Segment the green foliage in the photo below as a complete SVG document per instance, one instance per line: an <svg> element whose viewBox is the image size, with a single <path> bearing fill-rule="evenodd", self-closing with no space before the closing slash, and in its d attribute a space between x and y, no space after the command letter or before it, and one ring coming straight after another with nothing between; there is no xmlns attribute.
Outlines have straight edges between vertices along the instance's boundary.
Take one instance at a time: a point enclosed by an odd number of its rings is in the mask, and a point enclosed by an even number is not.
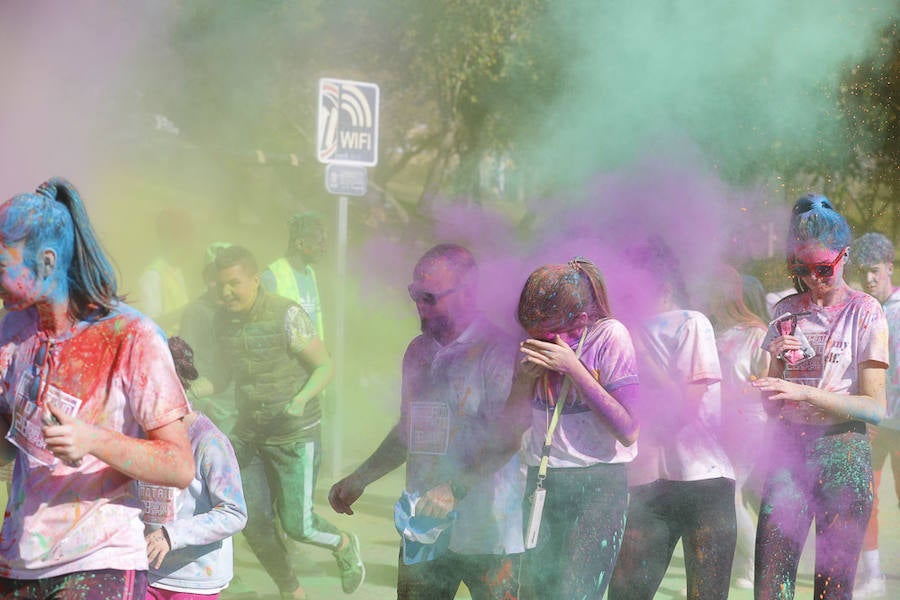
<svg viewBox="0 0 900 600"><path fill-rule="evenodd" d="M439 195L483 199L479 168L486 159L507 161L529 177L529 193L548 192L626 163L656 138L678 131L702 150L726 180L743 185L776 172L789 181L811 181L827 192L847 194L860 227L887 222L897 235L896 206L887 202L898 189L897 34L895 3L879 1L877 9L862 10L852 2L836 1L833 11L821 11L813 0L800 0L788 11L777 1L700 8L689 3L548 2L544 0L270 0L200 0L179 4L171 47L148 91L162 99L163 109L195 143L242 152L257 148L298 154L303 160L301 180L320 188L321 168L314 160L317 80L324 76L371 81L381 86L380 163L369 178L380 190L403 179L411 200ZM885 21L892 16L874 55L868 49L872 24ZM862 178L872 183L859 189Z"/></svg>

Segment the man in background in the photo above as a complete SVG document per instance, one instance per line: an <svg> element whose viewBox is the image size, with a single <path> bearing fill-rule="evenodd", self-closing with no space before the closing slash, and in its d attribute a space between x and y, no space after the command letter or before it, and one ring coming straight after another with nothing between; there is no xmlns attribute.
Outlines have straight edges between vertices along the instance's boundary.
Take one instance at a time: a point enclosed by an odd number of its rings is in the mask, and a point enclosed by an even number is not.
<svg viewBox="0 0 900 600"><path fill-rule="evenodd" d="M140 294L138 307L161 327L169 337L177 334L182 312L189 301L189 297L182 267L182 261L190 250L193 227L190 214L181 209L168 208L160 211L156 219L156 229L158 245L157 255L144 270L139 279Z"/></svg>
<svg viewBox="0 0 900 600"><path fill-rule="evenodd" d="M241 470L249 516L244 533L250 547L285 599L307 599L289 559L282 537L276 534L276 518L285 534L298 541L330 550L338 564L343 592L352 593L363 583L365 571L359 552L359 541L354 534L340 531L313 510L313 495L319 462L321 412L318 396L333 375L333 361L304 309L288 299L266 292L261 286L256 261L249 251L239 245L221 249L215 258L216 284L222 305L213 318L219 368L213 370L222 379L213 382L216 391L234 379L238 416L231 437Z"/></svg>
<svg viewBox="0 0 900 600"><path fill-rule="evenodd" d="M315 271L313 266L321 259L324 253L326 238L324 226L319 216L311 211L291 216L289 223L289 236L288 243L284 256L270 264L260 275L261 283L267 291L289 299L302 306L315 324L319 339L325 341L321 303Z"/></svg>
<svg viewBox="0 0 900 600"><path fill-rule="evenodd" d="M879 426L867 426L871 440L874 477L874 502L863 545L861 576L853 592L853 600L886 597L885 575L882 571L878 546L878 515L879 501L878 490L885 461L890 457L894 480L896 496L900 502L900 288L894 287L892 280L895 255L894 246L888 238L879 233L866 233L853 243L850 257L862 290L870 294L882 303L887 319L889 330L889 366L886 379L887 411Z"/></svg>

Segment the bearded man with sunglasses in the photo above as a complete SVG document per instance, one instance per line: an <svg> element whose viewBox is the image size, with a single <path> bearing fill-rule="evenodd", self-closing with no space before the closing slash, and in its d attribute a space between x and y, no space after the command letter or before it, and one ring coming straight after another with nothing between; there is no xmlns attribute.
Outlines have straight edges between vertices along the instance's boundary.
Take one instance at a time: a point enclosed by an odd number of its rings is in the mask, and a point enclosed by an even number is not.
<svg viewBox="0 0 900 600"><path fill-rule="evenodd" d="M454 598L461 582L466 584L475 600L516 600L518 561L523 550L521 500L525 488L517 457L508 461L497 456L495 427L509 393L518 349L515 343L478 313L477 302L477 268L471 252L455 244L441 244L429 250L416 264L409 293L420 318L422 334L409 343L404 359L400 419L376 451L355 471L332 487L328 500L338 513L353 514L352 506L368 485L406 462L406 486L395 509L395 524L402 537L397 592L399 600L448 600ZM496 471L485 464L502 465Z"/></svg>

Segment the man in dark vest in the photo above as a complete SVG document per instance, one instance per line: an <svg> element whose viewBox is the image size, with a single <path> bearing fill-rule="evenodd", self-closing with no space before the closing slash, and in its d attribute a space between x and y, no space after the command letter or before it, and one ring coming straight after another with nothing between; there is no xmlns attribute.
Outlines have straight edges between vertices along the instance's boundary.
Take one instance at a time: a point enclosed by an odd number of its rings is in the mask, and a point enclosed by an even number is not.
<svg viewBox="0 0 900 600"><path fill-rule="evenodd" d="M339 568L344 592L351 593L363 583L365 571L359 552L359 541L354 534L342 532L316 514L313 508L313 492L318 468L321 412L317 396L333 376L333 363L308 314L294 301L266 292L260 285L257 264L251 253L243 247L231 246L220 251L215 259L218 291L223 304L214 317L214 329L218 347L218 360L227 368L215 370L234 380L238 418L231 436L241 470L248 511L248 522L244 532L251 548L280 591L282 598L307 598L288 559L288 552L281 537L276 533L275 518L279 519L283 531L294 540L332 550ZM228 381L213 382L216 389L221 389Z"/></svg>

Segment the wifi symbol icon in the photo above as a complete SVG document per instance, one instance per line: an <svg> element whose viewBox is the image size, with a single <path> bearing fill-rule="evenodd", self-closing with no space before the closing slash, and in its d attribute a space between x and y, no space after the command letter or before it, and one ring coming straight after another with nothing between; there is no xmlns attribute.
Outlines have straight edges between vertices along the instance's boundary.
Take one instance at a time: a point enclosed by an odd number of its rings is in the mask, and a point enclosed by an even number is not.
<svg viewBox="0 0 900 600"><path fill-rule="evenodd" d="M324 78L319 80L319 102L317 136L317 157L320 162L328 164L343 164L363 166L374 166L377 162L378 118L379 90L377 84L345 80Z"/></svg>

